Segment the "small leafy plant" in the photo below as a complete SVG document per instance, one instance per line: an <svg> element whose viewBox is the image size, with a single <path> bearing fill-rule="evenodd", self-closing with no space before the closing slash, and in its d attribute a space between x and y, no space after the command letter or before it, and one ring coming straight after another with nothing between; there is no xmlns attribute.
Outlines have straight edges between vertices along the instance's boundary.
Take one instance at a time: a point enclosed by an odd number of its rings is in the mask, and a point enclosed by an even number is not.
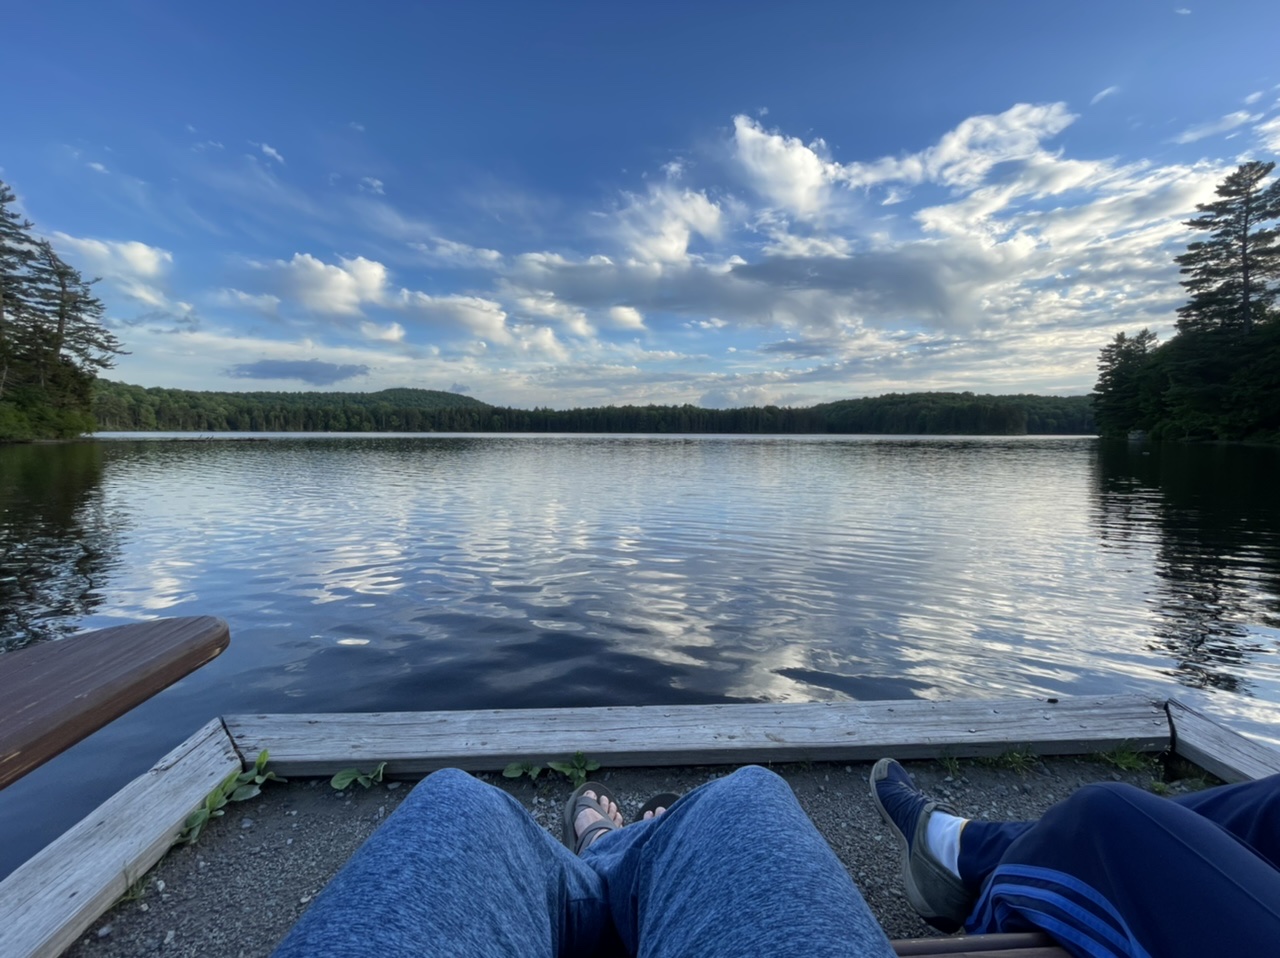
<svg viewBox="0 0 1280 958"><path fill-rule="evenodd" d="M569 762L547 762L550 768L566 776L576 788L584 784L588 779L588 774L600 768L600 762L588 758L582 751L577 751Z"/></svg>
<svg viewBox="0 0 1280 958"><path fill-rule="evenodd" d="M268 761L268 751L264 750L259 753L253 766L246 771L229 775L209 794L201 805L186 820L183 830L174 844L192 844L197 840L204 828L212 818L223 816L225 804L248 800L260 794L262 785L269 781L287 782L265 767Z"/></svg>
<svg viewBox="0 0 1280 958"><path fill-rule="evenodd" d="M531 781L536 781L543 770L542 766L533 764L529 762L512 762L506 766L502 773L504 777L508 778L517 779L523 776L527 775Z"/></svg>
<svg viewBox="0 0 1280 958"><path fill-rule="evenodd" d="M370 772L366 772L354 767L341 770L331 778L330 784L335 790L343 791L354 783L359 784L366 789L370 788L373 784L382 782L386 762L381 762Z"/></svg>
<svg viewBox="0 0 1280 958"><path fill-rule="evenodd" d="M961 773L961 767L958 759L952 755L944 753L936 759L943 767L947 774L954 778L958 778Z"/></svg>
<svg viewBox="0 0 1280 958"><path fill-rule="evenodd" d="M1102 752L1095 755L1096 759L1111 765L1120 770L1132 772L1142 772L1151 770L1154 765L1154 760L1133 748L1131 743L1124 742L1107 752Z"/></svg>
<svg viewBox="0 0 1280 958"><path fill-rule="evenodd" d="M978 759L981 763L991 767L1009 769L1025 775L1034 769L1039 762L1039 757L1028 745L1008 749L996 756Z"/></svg>

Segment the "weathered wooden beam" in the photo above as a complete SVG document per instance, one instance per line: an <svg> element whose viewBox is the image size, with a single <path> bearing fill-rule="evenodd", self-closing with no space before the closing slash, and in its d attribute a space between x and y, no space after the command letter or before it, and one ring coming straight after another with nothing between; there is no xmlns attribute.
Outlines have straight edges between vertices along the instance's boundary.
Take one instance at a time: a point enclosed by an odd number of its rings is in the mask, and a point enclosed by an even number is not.
<svg viewBox="0 0 1280 958"><path fill-rule="evenodd" d="M1167 748L1171 736L1162 702L1136 696L1005 701L891 701L855 703L744 704L664 707L656 706L432 712L241 715L223 718L239 750L247 756L269 749L272 768L286 775L319 775L352 766L369 767L386 760L390 774L416 775L450 766L473 770L497 769L516 761L561 760L580 750L607 766L630 766L874 759L886 754L901 758L991 755L1022 745L1042 754L1072 754L1109 749L1122 744L1147 752Z"/></svg>
<svg viewBox="0 0 1280 958"><path fill-rule="evenodd" d="M203 616L164 619L103 629L10 652L0 656L0 789L216 657L229 645L229 626L219 618Z"/></svg>
<svg viewBox="0 0 1280 958"><path fill-rule="evenodd" d="M1213 719L1175 699L1170 699L1166 705L1173 732L1175 753L1230 783L1253 780L1280 773L1280 751L1227 728Z"/></svg>
<svg viewBox="0 0 1280 958"><path fill-rule="evenodd" d="M1068 952L1055 944L1052 938L1042 933L1004 933L942 938L922 938L893 940L891 944L898 958L934 958L941 955L950 958L1068 958Z"/></svg>
<svg viewBox="0 0 1280 958"><path fill-rule="evenodd" d="M191 812L227 776L242 769L242 763L220 720L215 719L163 758L151 770L134 780L0 883L0 955L11 958L58 955L73 942L166 852Z"/></svg>

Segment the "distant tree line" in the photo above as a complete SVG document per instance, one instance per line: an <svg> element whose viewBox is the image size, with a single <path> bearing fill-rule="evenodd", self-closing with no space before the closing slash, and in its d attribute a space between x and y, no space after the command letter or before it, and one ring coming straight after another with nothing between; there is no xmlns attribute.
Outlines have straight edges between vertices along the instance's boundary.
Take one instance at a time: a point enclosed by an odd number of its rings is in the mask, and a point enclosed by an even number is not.
<svg viewBox="0 0 1280 958"><path fill-rule="evenodd" d="M48 241L33 233L33 224L12 209L16 197L4 182L0 180L0 440L74 437L95 428L90 413L92 384L98 372L113 365L113 357L122 351L116 337L101 325L104 306L92 293L92 284L59 257Z"/></svg>
<svg viewBox="0 0 1280 958"><path fill-rule="evenodd" d="M1276 164L1253 161L1241 165L1216 188L1217 200L1197 206L1200 215L1185 224L1207 237L1192 242L1178 260L1189 299L1178 311L1175 335L1162 345L1147 328L1132 336L1122 332L1102 349L1094 394L1097 425L1103 437L1123 437L1138 433L1165 440L1280 440L1280 323L1275 305L1280 292L1280 181L1264 184Z"/></svg>
<svg viewBox="0 0 1280 958"><path fill-rule="evenodd" d="M490 432L743 433L772 434L797 433L960 434L1086 434L1094 432L1089 397L986 396L963 393L894 394L800 408L771 406L713 410L690 405L609 406L563 410L498 407L455 393L414 389L394 389L371 393L283 392L207 392L141 387L98 379L92 409L100 428L113 431L177 431Z"/></svg>

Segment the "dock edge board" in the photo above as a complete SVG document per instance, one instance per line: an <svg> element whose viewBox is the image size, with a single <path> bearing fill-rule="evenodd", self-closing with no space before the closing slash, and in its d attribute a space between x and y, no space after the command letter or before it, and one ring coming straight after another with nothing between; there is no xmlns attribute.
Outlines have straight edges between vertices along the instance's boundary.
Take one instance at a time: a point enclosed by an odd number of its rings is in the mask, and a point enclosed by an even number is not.
<svg viewBox="0 0 1280 958"><path fill-rule="evenodd" d="M0 882L0 954L8 958L44 958L61 954L166 853L189 815L224 778L244 767L220 719L214 719L49 845Z"/></svg>
<svg viewBox="0 0 1280 958"><path fill-rule="evenodd" d="M861 702L608 707L474 711L247 715L225 716L226 728L242 754L250 758L266 748L273 768L282 775L325 775L347 767L371 767L385 760L388 774L412 776L451 766L475 771L501 769L511 762L561 760L581 751L605 766L619 767L805 761L863 761L890 755L904 759L994 755L1018 746L1046 755L1104 751L1123 745L1139 751L1161 751L1170 745L1170 725L1163 701L1137 695L1053 699Z"/></svg>

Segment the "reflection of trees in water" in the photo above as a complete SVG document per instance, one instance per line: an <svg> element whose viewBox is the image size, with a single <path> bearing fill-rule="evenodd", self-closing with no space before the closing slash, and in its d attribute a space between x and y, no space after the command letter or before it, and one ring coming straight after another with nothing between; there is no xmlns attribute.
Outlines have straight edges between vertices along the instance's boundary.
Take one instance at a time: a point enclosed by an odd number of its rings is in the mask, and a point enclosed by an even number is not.
<svg viewBox="0 0 1280 958"><path fill-rule="evenodd" d="M1097 461L1100 537L1122 549L1141 541L1155 545L1159 583L1157 616L1151 650L1171 657L1175 665L1167 672L1184 685L1250 694L1249 665L1257 656L1271 651L1250 632L1249 624L1280 625L1280 505L1275 496L1276 479L1280 476L1280 449L1233 446L1143 445L1101 442Z"/></svg>
<svg viewBox="0 0 1280 958"><path fill-rule="evenodd" d="M67 444L0 446L0 652L74 631L78 619L92 612L102 601L102 589L116 553L116 535L104 510L101 493L102 451L97 443L71 443Z"/></svg>

